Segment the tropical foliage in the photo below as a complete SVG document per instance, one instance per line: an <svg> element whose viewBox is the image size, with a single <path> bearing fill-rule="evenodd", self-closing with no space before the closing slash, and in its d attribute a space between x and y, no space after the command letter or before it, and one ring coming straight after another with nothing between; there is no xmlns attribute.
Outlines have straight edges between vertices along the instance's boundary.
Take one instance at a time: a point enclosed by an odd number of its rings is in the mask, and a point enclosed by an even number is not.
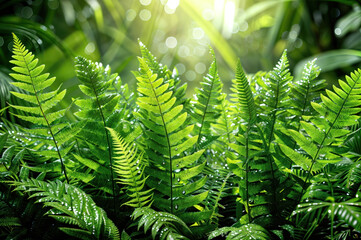
<svg viewBox="0 0 361 240"><path fill-rule="evenodd" d="M12 85L19 90L12 92L13 96L23 100L23 105L10 104L4 111L18 119L17 124L1 117L0 144L0 235L2 239L216 239L359 239L361 235L361 207L360 132L361 70L356 70L333 86L326 89L325 81L317 79L321 69L312 60L306 64L299 78L292 77L286 50L271 71L247 75L238 60L230 96L222 92L223 85L217 67L215 53L211 51L213 60L206 75L192 98L185 97L187 85L182 83L177 71L161 65L145 46L140 42L139 70L133 73L138 83L134 94L109 67L80 57L75 58L75 72L81 84L79 88L83 94L72 100L73 104L63 109L60 104L66 93L62 86L53 86L54 79L43 73L44 65L38 65L38 61L14 34Z"/></svg>

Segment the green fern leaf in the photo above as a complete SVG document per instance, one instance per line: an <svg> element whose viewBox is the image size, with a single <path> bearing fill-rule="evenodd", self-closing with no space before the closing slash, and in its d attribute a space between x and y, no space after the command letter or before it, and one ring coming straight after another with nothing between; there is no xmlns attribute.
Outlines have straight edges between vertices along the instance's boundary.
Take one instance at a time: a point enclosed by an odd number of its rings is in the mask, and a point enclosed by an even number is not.
<svg viewBox="0 0 361 240"><path fill-rule="evenodd" d="M76 226L69 228L59 228L71 236L76 236L73 234L79 234L79 236L86 236L97 239L101 238L106 239L120 239L119 231L111 220L107 216L104 210L97 206L91 197L78 188L59 181L53 182L46 182L34 179L30 179L20 182L13 182L16 191L23 191L30 194L30 198L36 198L38 203L51 208L47 213L47 214L62 222L67 222ZM67 217L67 221L66 219L61 217Z"/></svg>
<svg viewBox="0 0 361 240"><path fill-rule="evenodd" d="M211 135L211 124L214 124L221 115L220 108L222 101L222 83L219 77L215 57L212 62L207 75L203 79L201 83L202 88L196 90L195 99L192 103L191 101L192 107L190 110L191 115L194 119L194 123L197 123L194 131L198 137L197 145L203 142L206 142ZM212 52L214 56L214 52L212 51Z"/></svg>
<svg viewBox="0 0 361 240"><path fill-rule="evenodd" d="M15 109L20 110L19 113L14 115L23 120L45 127L45 129L51 137L52 141L51 146L55 148L56 152L56 157L60 159L62 170L67 181L69 181L67 175L62 155L60 149L60 145L55 136L58 131L56 126L54 126L54 121L64 116L65 110L61 110L54 112L52 110L64 97L66 90L59 92L59 89L49 93L44 93L44 90L52 85L56 77L50 78L48 73L42 73L44 69L44 65L37 66L38 62L38 59L34 59L34 55L26 49L17 36L13 34L14 41L13 58L10 62L16 66L12 68L16 73L9 74L19 82L13 82L13 85L23 90L26 93L11 92L15 96L21 98L27 102L29 102L31 106L26 106L10 105ZM28 113L31 115L24 115L24 113Z"/></svg>
<svg viewBox="0 0 361 240"><path fill-rule="evenodd" d="M325 85L326 85L325 80L316 80L321 70L315 63L317 59L312 60L306 63L303 70L301 79L293 83L291 95L293 108L289 110L297 119L295 119L299 121L303 115L309 116L314 113L314 111L310 103L316 100L319 96L319 91L324 89Z"/></svg>
<svg viewBox="0 0 361 240"><path fill-rule="evenodd" d="M334 86L334 91L326 90L327 96L321 94L322 103L311 102L312 106L319 114L318 116L310 119L310 122L301 122L302 129L304 129L304 132L297 132L292 130L288 131L301 149L311 160L311 165L307 166L307 170L309 173L306 182L309 178L311 172L318 169L320 165L323 166L328 163L334 163L341 160L338 152L342 150L341 145L350 131L346 127L354 125L359 117L356 114L360 112L358 101L361 99L361 70L357 70L349 76L346 76L346 82L339 80L340 88ZM290 151L284 152L289 158L297 156ZM299 157L296 161L303 161Z"/></svg>
<svg viewBox="0 0 361 240"><path fill-rule="evenodd" d="M271 237L267 230L260 226L261 225L253 224L249 224L238 227L240 228L234 227L226 227L218 229L214 231L209 235L208 240L213 239L216 237L222 236L228 233L227 238L227 240L239 240L248 239L253 240L251 239L258 240L267 240L271 239Z"/></svg>
<svg viewBox="0 0 361 240"><path fill-rule="evenodd" d="M192 236L192 232L188 227L181 219L174 215L166 212L158 212L150 208L136 208L131 217L134 219L140 218L138 225L138 230L143 226L146 233L150 228L152 233L152 237L154 240L158 234L160 239L187 239Z"/></svg>
<svg viewBox="0 0 361 240"><path fill-rule="evenodd" d="M162 66L162 64L158 63L155 56L150 52L142 42L139 42L142 58L143 58L150 69L154 74L157 74L158 78L163 78L164 82L169 84L169 89L174 92L173 93L176 98L176 105L182 104L186 104L186 101L185 96L186 92L187 84L185 83L181 85L181 82L178 73L179 72L175 69L172 70L174 71L170 71L167 66ZM138 76L136 72L133 73L137 76Z"/></svg>
<svg viewBox="0 0 361 240"><path fill-rule="evenodd" d="M142 159L144 154L137 154L136 148L127 143L112 129L108 129L113 139L114 151L116 155L114 163L115 165L115 171L119 177L118 179L120 183L128 186L127 189L131 193L127 195L133 199L123 204L133 207L139 207L150 206L152 202L152 197L151 190L143 190L145 184L146 178L143 178L143 174L144 168Z"/></svg>
<svg viewBox="0 0 361 240"><path fill-rule="evenodd" d="M104 68L101 63L93 62L82 57L76 57L76 73L78 78L83 85L78 86L82 92L89 97L88 99L76 100L75 104L79 106L80 110L75 115L82 119L91 119L93 120L88 122L80 134L86 142L89 138L89 134L93 135L93 139L95 146L91 147L98 150L93 152L94 154L99 153L97 157L100 159L108 159L108 162L110 170L110 182L112 186L113 206L116 212L116 203L115 196L117 195L115 182L114 180L111 144L111 140L107 130L105 129L108 127L107 123L108 118L111 118L112 114L117 108L120 96L116 94L109 94L108 91L110 87L117 78L117 74L111 74L109 66ZM105 156L105 152L107 152L107 156Z"/></svg>
<svg viewBox="0 0 361 240"><path fill-rule="evenodd" d="M136 101L141 110L136 115L144 126L144 130L147 145L146 152L150 160L150 167L145 170L150 176L147 182L150 187L157 189L154 199L156 205L171 211L178 210L185 210L184 207L191 203L199 203L206 197L206 193L202 193L195 196L190 195L197 189L187 192L187 184L190 180L202 171L204 164L199 165L192 167L189 166L194 163L202 156L203 151L199 151L190 155L183 154L188 150L192 148L197 141L197 137L189 137L194 125L186 126L187 113L183 111L183 105L177 104L174 92L169 89L170 84L165 82L163 78L158 78L157 74L154 74L147 64L145 59L139 57L140 68L140 72L136 74L138 82L138 91L140 95ZM178 196L178 200L174 200L176 188L178 192L185 193Z"/></svg>
<svg viewBox="0 0 361 240"><path fill-rule="evenodd" d="M231 95L233 96L233 102L234 102L238 103L240 110L239 108L239 113L243 121L244 121L250 124L253 124L256 119L256 106L254 100L253 94L250 88L249 83L243 69L240 61L237 62L235 81L234 79L233 82L233 87L232 91L236 94Z"/></svg>

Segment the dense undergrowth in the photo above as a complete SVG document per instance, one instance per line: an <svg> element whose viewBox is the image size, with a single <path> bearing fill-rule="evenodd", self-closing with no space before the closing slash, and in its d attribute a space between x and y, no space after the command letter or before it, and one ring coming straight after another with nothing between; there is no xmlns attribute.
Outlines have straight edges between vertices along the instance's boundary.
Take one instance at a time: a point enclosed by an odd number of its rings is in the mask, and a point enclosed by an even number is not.
<svg viewBox="0 0 361 240"><path fill-rule="evenodd" d="M73 99L73 105L63 110L59 105L66 93L66 89L52 87L55 79L47 73L42 73L44 68L14 34L12 84L18 88L12 94L18 98L17 105L11 104L1 112L17 116L15 122L3 117L1 122L0 149L1 153L0 234L3 239L222 239L359 239L361 228L361 202L359 197L361 178L359 159L361 153L359 119L361 96L361 71L357 70L339 82L339 86L326 89L325 81L317 79L320 70L312 60L305 65L301 79L294 79L290 73L286 50L272 71L246 75L238 61L231 96L222 93L222 83L218 74L215 57L195 96L191 99L185 98L186 84L182 83L177 73L160 64L144 45L140 44L139 70L133 73L137 80L137 90L133 94L109 68L81 57L75 58L75 69L83 95ZM74 114L76 121L68 121L64 113Z"/></svg>

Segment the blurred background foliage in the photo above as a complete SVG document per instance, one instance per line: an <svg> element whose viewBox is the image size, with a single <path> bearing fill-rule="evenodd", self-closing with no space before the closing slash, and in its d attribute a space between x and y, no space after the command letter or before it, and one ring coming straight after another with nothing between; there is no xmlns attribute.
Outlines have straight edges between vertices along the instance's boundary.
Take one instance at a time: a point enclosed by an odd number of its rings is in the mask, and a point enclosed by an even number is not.
<svg viewBox="0 0 361 240"><path fill-rule="evenodd" d="M8 91L12 89L9 76L12 41L11 32L17 34L28 48L32 50L51 74L57 77L57 83L68 89L67 100L63 105L70 105L72 97L76 97L79 92L73 64L74 56L78 55L110 65L113 72L119 73L123 83L130 83L130 88L135 88L135 79L131 72L138 68L136 58L139 54L138 41L142 41L162 63L172 67L176 67L183 80L188 83L188 95L193 94L193 90L206 72L211 61L209 50L210 46L215 50L225 93L229 90L237 58L240 58L247 73L254 73L260 70L269 70L287 47L292 70L296 78L305 61L317 57L317 63L323 70L321 77L326 78L332 85L339 78L358 66L361 59L361 1L357 0L201 0L24 0L0 0L0 108L6 107L6 102L13 102Z"/></svg>

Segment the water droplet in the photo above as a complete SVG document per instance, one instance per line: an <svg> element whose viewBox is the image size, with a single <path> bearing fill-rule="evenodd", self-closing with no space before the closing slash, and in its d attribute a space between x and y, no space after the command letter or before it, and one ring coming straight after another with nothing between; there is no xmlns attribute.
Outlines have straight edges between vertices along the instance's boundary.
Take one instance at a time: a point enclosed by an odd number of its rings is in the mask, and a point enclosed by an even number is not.
<svg viewBox="0 0 361 240"><path fill-rule="evenodd" d="M186 191L182 191L182 194L185 195Z"/></svg>
<svg viewBox="0 0 361 240"><path fill-rule="evenodd" d="M178 209L178 205L175 205L174 209L175 208L176 211Z"/></svg>
<svg viewBox="0 0 361 240"><path fill-rule="evenodd" d="M177 178L177 182L180 182L180 178Z"/></svg>

